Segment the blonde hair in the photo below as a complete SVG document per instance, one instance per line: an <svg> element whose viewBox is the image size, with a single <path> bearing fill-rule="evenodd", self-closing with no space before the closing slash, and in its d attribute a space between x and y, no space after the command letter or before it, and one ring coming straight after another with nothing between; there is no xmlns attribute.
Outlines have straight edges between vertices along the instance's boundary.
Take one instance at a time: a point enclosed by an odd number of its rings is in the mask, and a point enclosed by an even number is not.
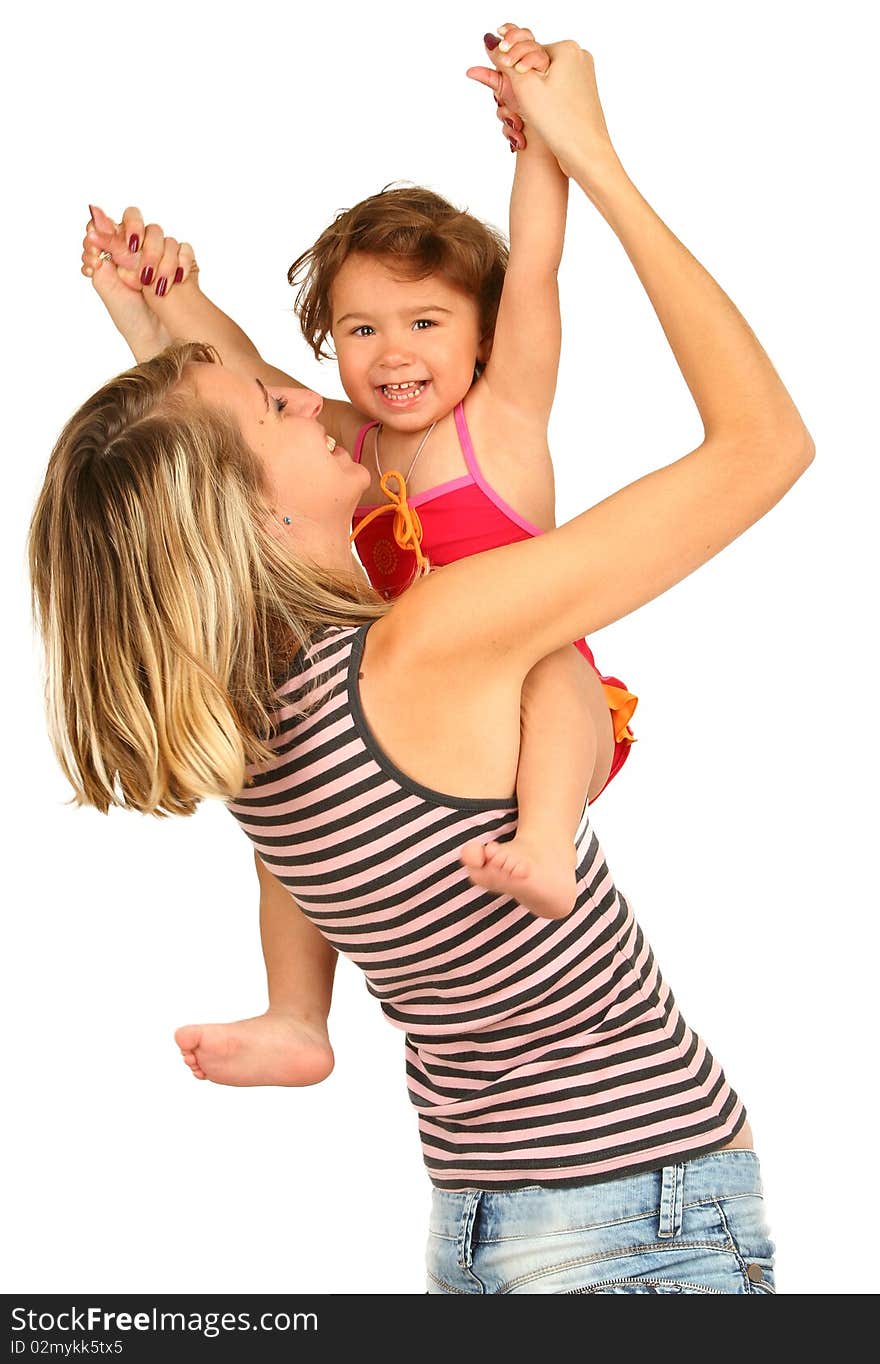
<svg viewBox="0 0 880 1364"><path fill-rule="evenodd" d="M47 718L55 754L75 793L73 802L106 811L114 805L156 815L193 813L203 796L232 797L246 784L246 765L270 760L277 687L299 649L321 625L358 625L384 613L388 607L354 570L350 579L295 559L272 531L261 469L232 417L198 402L183 373L188 364L219 359L209 346L189 343L172 347L112 380L84 404L66 425L53 451L32 520L28 544L34 616L45 647Z"/></svg>

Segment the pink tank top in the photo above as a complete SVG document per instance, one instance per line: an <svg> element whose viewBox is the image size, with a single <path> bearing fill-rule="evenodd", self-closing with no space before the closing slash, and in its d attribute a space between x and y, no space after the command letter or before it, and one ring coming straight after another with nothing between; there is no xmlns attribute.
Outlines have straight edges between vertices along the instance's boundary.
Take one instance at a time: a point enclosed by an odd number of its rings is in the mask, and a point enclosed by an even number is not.
<svg viewBox="0 0 880 1364"><path fill-rule="evenodd" d="M406 499L417 510L422 526L422 549L432 565L440 567L470 555L541 535L543 531L511 508L489 484L478 466L462 403L454 408L454 420L467 470L465 475ZM388 515L378 516L357 536L356 549L373 586L389 599L398 597L414 581L416 566L413 552L400 548L393 536L391 506ZM366 434L380 424L373 420L359 429L353 453L354 462L360 463ZM354 530L375 507L358 506L353 517ZM584 639L576 645L598 673L592 652ZM616 678L602 679L623 688Z"/></svg>
<svg viewBox="0 0 880 1364"><path fill-rule="evenodd" d="M423 528L422 547L431 564L439 567L480 552L533 537L543 532L511 508L487 482L478 465L464 414L463 403L459 403L454 410L454 418L467 470L465 475L408 498L409 505L417 510ZM400 595L414 580L416 563L413 552L399 548L392 534L392 514L377 517L357 536L356 549L373 586L389 599ZM373 421L359 429L353 453L354 462L361 462L365 435L380 423ZM358 506L352 524L355 529L374 507Z"/></svg>

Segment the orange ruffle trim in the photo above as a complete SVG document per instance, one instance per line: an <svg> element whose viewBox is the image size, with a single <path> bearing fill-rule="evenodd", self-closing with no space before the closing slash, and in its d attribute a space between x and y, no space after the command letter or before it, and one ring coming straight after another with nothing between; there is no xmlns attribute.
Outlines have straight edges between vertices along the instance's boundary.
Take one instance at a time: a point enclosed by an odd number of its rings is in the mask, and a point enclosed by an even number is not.
<svg viewBox="0 0 880 1364"><path fill-rule="evenodd" d="M612 715L612 719L615 742L633 743L637 741L629 726L629 722L633 715L638 704L638 697L623 688L603 682L603 690Z"/></svg>

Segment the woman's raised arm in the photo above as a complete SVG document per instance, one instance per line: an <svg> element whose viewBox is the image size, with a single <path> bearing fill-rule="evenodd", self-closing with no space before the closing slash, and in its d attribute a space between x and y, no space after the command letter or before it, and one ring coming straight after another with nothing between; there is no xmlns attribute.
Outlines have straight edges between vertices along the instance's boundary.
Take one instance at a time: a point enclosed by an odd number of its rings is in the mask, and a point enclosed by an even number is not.
<svg viewBox="0 0 880 1364"><path fill-rule="evenodd" d="M82 273L94 277L95 287L138 361L145 360L171 342L195 340L212 344L226 366L251 378L258 375L267 387L305 387L301 382L264 359L248 335L200 290L199 271L190 245L165 236L158 224L145 224L139 209L129 206L118 224L98 207L90 205L91 215L83 244ZM351 404L326 398L323 409L328 430L343 441ZM109 271L100 279L100 252L109 253L114 268L112 276L126 286L133 297L127 299L121 286L110 291ZM145 326L144 313L151 315Z"/></svg>
<svg viewBox="0 0 880 1364"><path fill-rule="evenodd" d="M565 166L617 234L649 296L703 421L705 440L675 463L647 475L550 534L455 563L411 589L388 619L389 644L398 633L427 662L455 667L459 659L508 658L523 674L549 652L582 635L592 633L656 597L711 558L767 512L810 464L815 448L801 416L757 338L728 296L651 208L624 171L605 128L590 55L571 43L551 46L552 64L545 80L532 73L517 77L517 96Z"/></svg>

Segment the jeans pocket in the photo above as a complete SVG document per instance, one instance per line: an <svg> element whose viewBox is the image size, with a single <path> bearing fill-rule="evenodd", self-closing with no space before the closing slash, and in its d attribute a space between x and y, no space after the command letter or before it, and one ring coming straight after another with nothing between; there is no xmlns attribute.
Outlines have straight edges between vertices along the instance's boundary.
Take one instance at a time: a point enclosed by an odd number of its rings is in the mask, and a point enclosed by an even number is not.
<svg viewBox="0 0 880 1364"><path fill-rule="evenodd" d="M630 1293L665 1294L712 1294L721 1293L723 1290L687 1281L646 1277L609 1281L571 1291L580 1294L607 1294Z"/></svg>
<svg viewBox="0 0 880 1364"><path fill-rule="evenodd" d="M694 1244L662 1243L633 1248L633 1253L619 1258L612 1265L607 1259L584 1267L573 1281L557 1290L569 1294L616 1294L620 1293L738 1295L750 1291L740 1260L726 1236L723 1241Z"/></svg>

